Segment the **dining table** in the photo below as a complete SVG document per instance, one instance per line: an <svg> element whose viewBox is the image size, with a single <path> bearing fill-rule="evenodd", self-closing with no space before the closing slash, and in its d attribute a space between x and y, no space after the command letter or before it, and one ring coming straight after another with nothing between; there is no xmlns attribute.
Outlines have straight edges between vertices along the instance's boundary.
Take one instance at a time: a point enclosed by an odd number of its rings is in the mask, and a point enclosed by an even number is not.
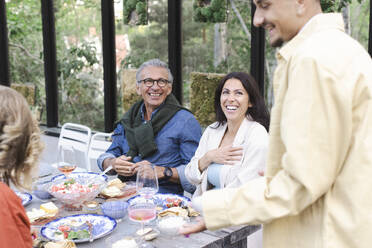
<svg viewBox="0 0 372 248"><path fill-rule="evenodd" d="M163 248L195 248L207 247L214 248L228 248L233 247L242 248L247 247L247 238L262 227L258 225L243 225L224 228L214 231L207 230L186 236L182 235L168 236L160 232L157 226L157 219L146 224L146 227L152 228L154 233L159 233L157 237L151 241L147 241L152 247ZM133 222L129 218L127 214L125 217L116 221L116 227L108 234L91 242L76 243L77 248L111 248L116 241L129 237L139 241L139 237L136 233L141 227L140 223ZM91 213L93 212L84 208L78 211L69 211L64 209L62 203L55 198L53 198L47 201L52 201L59 209L57 218L61 218L73 215ZM45 203L45 200L43 201L32 195L32 200L25 207L26 211L30 211L34 208L39 209L41 204ZM32 227L38 234L41 240L48 241L40 235L40 230L45 223L42 225L32 225ZM100 204L104 203L107 199L98 197L94 200ZM94 213L99 215L103 215L100 207L98 207ZM195 217L191 217L190 222L196 221Z"/></svg>

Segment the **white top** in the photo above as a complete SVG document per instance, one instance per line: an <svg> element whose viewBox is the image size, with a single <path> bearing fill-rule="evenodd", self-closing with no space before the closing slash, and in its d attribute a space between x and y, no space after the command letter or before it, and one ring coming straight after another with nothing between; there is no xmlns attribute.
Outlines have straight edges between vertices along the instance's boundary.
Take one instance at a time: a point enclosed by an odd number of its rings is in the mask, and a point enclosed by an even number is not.
<svg viewBox="0 0 372 248"><path fill-rule="evenodd" d="M254 178L259 176L258 172L264 170L268 145L268 134L265 128L260 124L254 121L249 120L245 118L240 126L232 145L236 147L240 146L243 147L243 155L240 161L238 161L233 165L225 165L223 171L221 169L220 178L221 188L230 187L237 187ZM205 155L204 154L210 150L218 148L226 130L227 124L215 128L217 123L214 123L206 128L202 136L198 147L194 156L186 167L185 172L186 178L197 187L193 197L198 196L210 188L207 178L208 172L208 168L201 173L198 166L198 160Z"/></svg>

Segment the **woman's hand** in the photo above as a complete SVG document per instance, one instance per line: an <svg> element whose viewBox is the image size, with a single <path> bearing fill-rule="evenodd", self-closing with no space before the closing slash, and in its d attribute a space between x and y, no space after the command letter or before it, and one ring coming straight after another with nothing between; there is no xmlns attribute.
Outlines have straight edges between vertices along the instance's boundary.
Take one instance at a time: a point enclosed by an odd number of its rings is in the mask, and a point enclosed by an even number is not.
<svg viewBox="0 0 372 248"><path fill-rule="evenodd" d="M243 148L241 147L234 147L230 146L226 146L211 150L206 153L199 161L199 169L201 172L205 170L211 163L216 163L228 165L233 165L236 161L240 161L243 154Z"/></svg>
<svg viewBox="0 0 372 248"><path fill-rule="evenodd" d="M242 152L244 148L240 147L224 146L226 147L221 147L217 149L212 150L208 152L207 152L212 162L221 164L232 165L237 161L241 161L240 160L243 154Z"/></svg>

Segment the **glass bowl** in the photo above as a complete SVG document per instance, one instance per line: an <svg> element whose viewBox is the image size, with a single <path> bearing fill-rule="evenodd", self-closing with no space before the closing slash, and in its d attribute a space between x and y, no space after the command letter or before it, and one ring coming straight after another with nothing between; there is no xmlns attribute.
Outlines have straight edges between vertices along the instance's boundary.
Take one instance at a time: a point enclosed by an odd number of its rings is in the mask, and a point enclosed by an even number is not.
<svg viewBox="0 0 372 248"><path fill-rule="evenodd" d="M119 219L124 218L127 214L127 209L129 204L125 201L121 200L116 200L118 201L108 201L104 202L101 206L101 209L103 214L113 218L115 219Z"/></svg>
<svg viewBox="0 0 372 248"><path fill-rule="evenodd" d="M179 235L179 230L184 224L188 222L188 218L180 216L165 216L167 217L158 218L157 223L157 227L159 230L161 234L168 236L174 236Z"/></svg>
<svg viewBox="0 0 372 248"><path fill-rule="evenodd" d="M86 178L79 178L81 177L73 178L62 178L53 180L49 183L47 187L47 191L63 204L64 209L73 211L82 209L82 204L86 201L92 201L100 192L106 185L106 180L102 177L97 175L92 177Z"/></svg>
<svg viewBox="0 0 372 248"><path fill-rule="evenodd" d="M47 190L46 188L51 181L50 178L42 178L37 180L33 183L32 190L32 194L38 198L42 201L47 201L53 197Z"/></svg>

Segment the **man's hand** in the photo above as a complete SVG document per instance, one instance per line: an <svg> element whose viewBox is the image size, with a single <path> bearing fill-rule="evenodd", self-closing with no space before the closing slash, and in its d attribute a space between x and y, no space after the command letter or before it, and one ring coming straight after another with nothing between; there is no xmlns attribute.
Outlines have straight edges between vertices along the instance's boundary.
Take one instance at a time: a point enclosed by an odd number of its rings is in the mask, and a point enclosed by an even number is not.
<svg viewBox="0 0 372 248"><path fill-rule="evenodd" d="M179 233L181 234L188 235L188 234L200 232L206 230L206 227L204 219L201 217L197 217L196 220L196 224L195 222L191 223L188 223L184 225L179 229Z"/></svg>
<svg viewBox="0 0 372 248"><path fill-rule="evenodd" d="M120 175L125 176L133 176L136 172L136 164L132 162L130 162L131 158L124 155L121 156L116 158L112 160L111 165L112 165L114 170Z"/></svg>

